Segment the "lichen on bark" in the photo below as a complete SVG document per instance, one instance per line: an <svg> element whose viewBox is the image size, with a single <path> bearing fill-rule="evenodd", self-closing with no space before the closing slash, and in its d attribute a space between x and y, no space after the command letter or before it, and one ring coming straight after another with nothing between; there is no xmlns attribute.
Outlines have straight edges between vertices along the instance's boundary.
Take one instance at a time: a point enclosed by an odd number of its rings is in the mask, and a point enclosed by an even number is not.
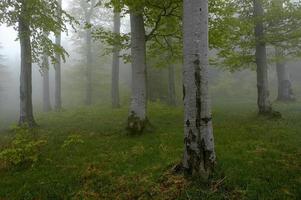
<svg viewBox="0 0 301 200"><path fill-rule="evenodd" d="M183 168L186 175L196 177L206 181L211 174L215 163L215 158L213 132L209 93L208 90L208 67L209 63L208 56L209 47L208 42L208 1L194 1L184 0L183 4L184 10L183 26L184 40L183 50L184 54L183 79L184 109L184 145Z"/></svg>

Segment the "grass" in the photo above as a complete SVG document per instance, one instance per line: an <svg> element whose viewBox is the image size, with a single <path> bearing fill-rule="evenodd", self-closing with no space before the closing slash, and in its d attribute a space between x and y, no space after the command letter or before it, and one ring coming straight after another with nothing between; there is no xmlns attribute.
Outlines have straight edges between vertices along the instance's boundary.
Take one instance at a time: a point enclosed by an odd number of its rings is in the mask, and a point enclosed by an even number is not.
<svg viewBox="0 0 301 200"><path fill-rule="evenodd" d="M277 104L275 108L283 113L283 120L270 120L263 118L258 118L255 112L257 108L252 103L230 101L222 103L215 103L214 110L214 124L216 148L218 163L210 185L205 185L195 180L186 180L180 175L171 174L168 169L180 161L183 149L182 108L171 108L155 102L149 106L149 117L155 129L140 136L128 136L124 130L127 113L127 108L113 110L106 106L85 107L58 113L40 114L37 119L40 127L32 131L36 137L47 138L48 143L41 151L40 160L29 167L20 168L0 169L0 199L149 199L285 199L301 199L301 110L298 103L292 104ZM3 131L0 136L0 148L6 147L13 135L12 131Z"/></svg>

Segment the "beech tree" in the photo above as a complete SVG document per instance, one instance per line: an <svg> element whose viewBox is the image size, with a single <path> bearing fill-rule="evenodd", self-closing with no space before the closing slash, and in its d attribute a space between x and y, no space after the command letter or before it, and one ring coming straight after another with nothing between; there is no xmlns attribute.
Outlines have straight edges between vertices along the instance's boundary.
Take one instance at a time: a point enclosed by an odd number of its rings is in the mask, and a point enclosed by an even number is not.
<svg viewBox="0 0 301 200"><path fill-rule="evenodd" d="M120 107L119 92L119 76L120 52L119 46L115 44L113 48L112 68L112 84L111 88L112 102L112 106L113 108L117 108ZM121 22L120 15L121 10L120 9L120 5L118 4L117 3L114 7L114 20L113 18L114 24L113 33L117 35L120 35L120 26Z"/></svg>
<svg viewBox="0 0 301 200"><path fill-rule="evenodd" d="M180 49L182 49L181 21L182 11L181 13L182 1L169 0L165 1L155 0L148 1L128 0L123 1L118 1L122 5L126 4L129 9L132 21L131 22L132 30L130 39L124 35L121 38L125 47L129 47L125 44L130 44L132 54L131 59L133 69L132 73L132 94L130 110L128 120L128 127L130 131L138 128L139 132L142 131L145 124L147 110L146 101L146 93L144 83L147 84L145 63L146 61L145 54L147 54L153 61L155 56L162 60L162 55L168 51L172 52L165 56L169 62L165 62L165 66L170 66L169 75L168 79L170 80L169 91L171 99L173 98L173 77L172 72L173 59L176 62L180 62L182 57L182 53ZM215 25L220 24L220 17L212 17L210 26L213 33L210 38L214 39L221 29L216 28ZM216 0L212 2L212 10L218 14L221 10L222 12L226 4L221 0ZM211 49L221 44L223 40L223 36L219 34L218 39L211 41ZM102 29L98 33L96 38L106 38L109 44L113 44L111 38L108 39L107 34L102 35ZM143 32L145 33L144 44L142 38L138 39L141 43L137 45L137 34L139 30L139 38ZM136 17L140 17L139 22L136 21ZM114 1L110 1L113 5L117 2ZM134 23L141 23L138 25L134 25ZM142 51L138 52L137 47ZM138 63L141 63L138 68L137 69ZM136 60L139 56L140 60ZM226 15L223 19L229 16ZM137 115L138 112L142 114ZM136 55L137 52L141 53ZM138 26L140 27L138 31Z"/></svg>
<svg viewBox="0 0 301 200"><path fill-rule="evenodd" d="M61 56L58 51L55 55L55 57L56 61L54 65L55 73L55 110L57 110L58 111L62 109L62 105L61 88ZM62 12L62 0L57 0L58 7L56 10L56 16L59 20L61 18ZM57 46L61 46L61 31L57 31L59 32L56 32L55 41L55 43Z"/></svg>
<svg viewBox="0 0 301 200"><path fill-rule="evenodd" d="M277 100L280 101L288 102L289 101L295 101L295 96L292 88L292 84L290 79L290 75L288 70L288 66L286 65L286 61L284 57L285 56L283 51L281 48L277 48L276 46L275 52L277 59L278 59L276 63L277 78L278 84L278 91Z"/></svg>
<svg viewBox="0 0 301 200"><path fill-rule="evenodd" d="M146 2L140 1L130 1L126 2L129 7L130 11L131 29L131 51L132 73L132 93L131 100L130 111L128 119L128 129L132 132L142 132L148 122L147 115L147 81L146 52L146 41L152 40L161 26L162 18L166 17L179 7L177 6L173 7L174 1L166 1L164 2L160 1L155 0ZM145 31L146 27L148 27L148 32ZM145 16L146 20L143 20ZM147 7L147 9L143 8Z"/></svg>
<svg viewBox="0 0 301 200"><path fill-rule="evenodd" d="M289 60L300 56L300 49L301 32L299 28L301 23L300 12L300 1L272 0L250 0L240 1L226 0L225 2L228 4L230 17L226 24L228 30L225 38L222 45L218 46L217 51L218 57L224 66L232 71L245 68L256 69L257 79L258 101L257 100L259 114L276 116L280 116L280 113L273 111L269 97L268 80L268 65L278 62L278 66L283 61ZM276 53L272 52L271 50L267 51L267 47L272 47L277 49Z"/></svg>
<svg viewBox="0 0 301 200"><path fill-rule="evenodd" d="M184 151L183 166L187 174L207 179L212 172L215 162L215 156L213 132L211 111L210 107L208 89L209 42L208 37L208 0L197 1L183 0L183 38L184 42L183 53L184 57L183 76L184 108Z"/></svg>
<svg viewBox="0 0 301 200"><path fill-rule="evenodd" d="M263 6L261 0L254 0L253 3L254 14L255 26L255 30L254 28L255 35L256 49L255 56L257 68L256 70L257 74L257 82L258 98L258 102L257 100L259 110L259 114L269 114L273 111L272 110L271 104L269 99L268 80L268 69L267 62L266 43L264 39L264 27L262 19L263 19L264 15L264 11Z"/></svg>
<svg viewBox="0 0 301 200"><path fill-rule="evenodd" d="M146 42L147 38L145 28L144 15L145 1L129 0L121 1L115 0L109 1L114 8L118 7L122 8L126 5L129 9L130 17L130 22L131 30L130 37L131 43L130 41L131 57L132 71L131 96L129 113L127 125L127 130L132 133L142 133L148 121L147 116L147 89L146 85L147 83L146 52ZM106 39L110 42L110 38L105 34ZM113 84L117 84L115 80Z"/></svg>
<svg viewBox="0 0 301 200"><path fill-rule="evenodd" d="M21 62L20 85L20 111L19 124L21 125L26 124L31 127L36 125L33 113L32 96L32 63L34 62L41 63L41 56L46 52L53 62L56 62L55 55L53 54L57 53L64 58L66 51L58 45L52 43L52 41L43 33L56 33L62 30L66 30L65 21L71 21L74 19L66 13L62 11L62 18L59 18L52 10L58 10L59 4L54 0L4 0L0 2L0 14L1 18L0 22L12 27L16 30L18 30L18 38L20 42L21 52Z"/></svg>
<svg viewBox="0 0 301 200"><path fill-rule="evenodd" d="M134 7L130 8L131 37L131 52L132 74L132 93L131 97L130 110L128 120L128 129L132 132L142 132L145 127L147 120L146 111L147 113L147 106L146 75L146 43L144 22L143 15L143 6L139 7Z"/></svg>
<svg viewBox="0 0 301 200"><path fill-rule="evenodd" d="M277 40L274 45L275 47L276 66L278 85L278 91L277 100L286 102L295 100L295 96L293 92L292 83L290 79L290 76L286 62L287 58L286 52L291 52L289 51L291 50L284 46L288 43L284 41L277 42ZM283 29L283 24L287 24L287 18L292 18L286 14L285 11L284 7L286 7L289 5L285 5L285 0L274 0L272 3L271 9L273 13L277 13L277 16L279 17L274 17L270 24L275 25L281 27L281 28L276 27L280 30L276 31L280 34L286 35L286 33L287 29ZM299 21L298 18L294 17L297 15L292 15L295 16L291 19L290 19L290 23L297 21L295 20Z"/></svg>
<svg viewBox="0 0 301 200"><path fill-rule="evenodd" d="M85 34L86 52L85 50L86 62L86 93L85 104L87 105L91 105L92 101L92 65L93 61L92 54L92 43L91 28L90 23L91 25L91 20L94 10L97 1L93 0L89 1L81 0L80 5L83 11L84 15L84 19L86 24Z"/></svg>
<svg viewBox="0 0 301 200"><path fill-rule="evenodd" d="M41 74L43 79L43 111L45 112L49 112L51 110L50 93L49 73L49 59L47 54L46 51L43 55L42 62Z"/></svg>

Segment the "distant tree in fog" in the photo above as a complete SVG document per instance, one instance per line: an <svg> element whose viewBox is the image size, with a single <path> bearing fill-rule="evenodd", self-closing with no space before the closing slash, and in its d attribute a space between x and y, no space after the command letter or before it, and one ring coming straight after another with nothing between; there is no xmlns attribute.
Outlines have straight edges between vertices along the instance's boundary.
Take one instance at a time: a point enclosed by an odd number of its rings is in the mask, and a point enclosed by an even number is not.
<svg viewBox="0 0 301 200"><path fill-rule="evenodd" d="M290 76L286 62L284 52L281 48L276 47L275 49L275 53L277 58L276 66L277 76L278 89L277 100L285 102L294 101L296 100L294 92L293 93L293 88Z"/></svg>
<svg viewBox="0 0 301 200"><path fill-rule="evenodd" d="M112 106L113 108L117 108L120 107L119 90L119 78L120 54L120 49L118 45L116 43L113 48L112 67L112 77L111 88ZM113 22L114 24L113 29L113 33L119 36L120 34L121 21L120 14L121 11L120 4L115 3L113 10L114 14Z"/></svg>
<svg viewBox="0 0 301 200"><path fill-rule="evenodd" d="M59 4L54 0L34 0L30 1L24 0L2 0L0 3L0 14L1 18L0 22L12 27L16 30L18 30L18 38L20 42L21 52L21 62L20 85L20 110L19 125L27 124L29 126L35 126L36 124L33 114L32 95L32 63L34 62L41 63L41 56L46 52L53 62L57 61L58 55L64 57L67 52L59 45L53 43L49 38L45 36L45 32L57 34L58 32L66 30L65 21L73 22L73 18L63 11L61 11L62 17L58 17L56 12L52 12L60 9Z"/></svg>
<svg viewBox="0 0 301 200"><path fill-rule="evenodd" d="M86 99L85 101L86 105L91 105L92 101L92 54L92 44L91 28L90 23L91 25L91 20L96 4L96 0L87 1L83 0L81 0L80 4L82 9L83 9L85 18L85 22L87 26L86 29L85 42L86 40L86 77L87 81L86 86Z"/></svg>
<svg viewBox="0 0 301 200"><path fill-rule="evenodd" d="M257 77L258 101L258 106L259 114L276 116L280 116L278 112L274 112L269 98L268 79L268 64L281 61L279 50L286 54L281 57L285 60L299 56L301 51L301 34L300 27L301 23L300 10L301 6L300 1L296 2L281 0L247 0L245 1L232 1L229 5L233 13L226 24L231 34L227 34L223 43L217 50L217 54L221 60L220 60L224 66L232 71L239 69L247 68L256 69ZM273 51L271 47L277 47L277 51L278 59ZM291 88L287 87L286 92L290 94ZM280 81L284 83L288 81ZM231 0L226 1L231 2ZM277 6L277 4L282 6Z"/></svg>
<svg viewBox="0 0 301 200"><path fill-rule="evenodd" d="M61 56L59 52L56 52L55 57L56 61L54 65L55 73L55 104L54 106L56 111L58 111L62 109L62 105L61 88ZM56 17L60 20L62 19L62 0L57 0L57 3L58 7L53 11L57 11L55 13ZM57 46L61 46L61 30L58 30L55 34L55 43Z"/></svg>
<svg viewBox="0 0 301 200"><path fill-rule="evenodd" d="M275 47L276 67L277 75L278 87L278 91L277 100L286 102L291 101L295 101L295 96L293 90L292 83L290 79L290 75L288 70L287 61L287 57L290 56L286 54L290 52L290 51L285 50L288 48L282 47L286 45L285 42L275 42ZM284 8L283 8L285 0L274 0L272 6L273 12L277 13L281 16L281 12L282 14L284 12ZM280 26L287 23L285 17L278 17L273 19L273 24L277 24ZM281 30L280 28L277 32L280 34L285 34L286 30ZM299 46L298 42L295 46Z"/></svg>
<svg viewBox="0 0 301 200"><path fill-rule="evenodd" d="M98 62L103 53L103 47L101 43L97 42L93 42L92 33L92 27L106 26L110 26L112 23L110 17L109 9L103 6L97 6L98 1L96 0L89 1L83 0L72 0L71 2L70 11L72 14L80 23L77 27L77 31L73 35L73 41L77 47L77 51L83 59L82 65L84 66L83 76L85 77L85 85L84 94L85 92L84 103L87 105L91 105L93 102L94 81L95 73L96 72L94 66L99 64Z"/></svg>
<svg viewBox="0 0 301 200"><path fill-rule="evenodd" d="M43 111L46 112L50 111L51 110L50 93L49 75L49 59L47 54L46 52L41 56L43 56L42 60L41 73L43 80ZM49 36L47 35L49 34L45 33L46 36Z"/></svg>
<svg viewBox="0 0 301 200"><path fill-rule="evenodd" d="M3 92L3 84L2 79L1 77L4 76L4 67L2 63L3 61L3 55L0 53L0 106L2 102L1 101L1 97L2 97L1 93ZM1 43L0 45L0 51L2 48Z"/></svg>

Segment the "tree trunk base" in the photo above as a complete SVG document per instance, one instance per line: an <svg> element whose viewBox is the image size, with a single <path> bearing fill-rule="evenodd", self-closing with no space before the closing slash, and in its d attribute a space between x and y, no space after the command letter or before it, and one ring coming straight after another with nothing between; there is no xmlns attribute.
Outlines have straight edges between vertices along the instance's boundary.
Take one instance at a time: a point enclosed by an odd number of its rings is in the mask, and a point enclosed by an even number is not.
<svg viewBox="0 0 301 200"><path fill-rule="evenodd" d="M43 108L43 112L48 112L52 111L52 107L50 106L46 106L48 107Z"/></svg>
<svg viewBox="0 0 301 200"><path fill-rule="evenodd" d="M53 110L56 112L60 112L64 111L64 108L62 107L55 107Z"/></svg>
<svg viewBox="0 0 301 200"><path fill-rule="evenodd" d="M113 104L112 107L113 109L117 109L121 108L121 105L119 104Z"/></svg>
<svg viewBox="0 0 301 200"><path fill-rule="evenodd" d="M132 113L128 118L127 131L130 132L128 133L133 135L138 134L142 134L146 127L149 122L147 118L146 119L142 119L138 117L135 113Z"/></svg>
<svg viewBox="0 0 301 200"><path fill-rule="evenodd" d="M275 111L271 109L272 110L266 111L259 111L258 115L261 116L266 117L272 119L278 119L282 118L282 116L280 112L276 111Z"/></svg>
<svg viewBox="0 0 301 200"><path fill-rule="evenodd" d="M291 102L295 102L296 100L296 98L294 97L278 97L276 101L281 102L290 103Z"/></svg>
<svg viewBox="0 0 301 200"><path fill-rule="evenodd" d="M33 117L29 118L25 117L20 117L19 121L18 125L19 123L19 126L23 126L30 127L30 128L37 127L37 123L35 121Z"/></svg>

